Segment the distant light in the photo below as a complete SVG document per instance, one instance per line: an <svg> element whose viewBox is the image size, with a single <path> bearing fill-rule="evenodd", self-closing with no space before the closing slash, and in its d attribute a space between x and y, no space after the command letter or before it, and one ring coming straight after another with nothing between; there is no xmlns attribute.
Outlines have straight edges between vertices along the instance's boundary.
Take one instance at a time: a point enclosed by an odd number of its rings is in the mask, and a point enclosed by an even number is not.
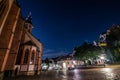
<svg viewBox="0 0 120 80"><path fill-rule="evenodd" d="M42 66L46 68L48 66L46 65Z"/></svg>
<svg viewBox="0 0 120 80"><path fill-rule="evenodd" d="M30 61L30 64L32 64L32 61Z"/></svg>
<svg viewBox="0 0 120 80"><path fill-rule="evenodd" d="M109 60L107 59L107 61L111 61Z"/></svg>
<svg viewBox="0 0 120 80"><path fill-rule="evenodd" d="M73 60L73 64L76 64L75 60L74 62Z"/></svg>
<svg viewBox="0 0 120 80"><path fill-rule="evenodd" d="M74 68L74 65L72 65L72 68Z"/></svg>
<svg viewBox="0 0 120 80"><path fill-rule="evenodd" d="M105 68L100 71L103 71L111 73L113 70L110 68Z"/></svg>
<svg viewBox="0 0 120 80"><path fill-rule="evenodd" d="M63 62L63 68L66 68L66 64L67 63Z"/></svg>
<svg viewBox="0 0 120 80"><path fill-rule="evenodd" d="M99 58L104 59L106 58L102 56L102 57Z"/></svg>
<svg viewBox="0 0 120 80"><path fill-rule="evenodd" d="M107 46L107 43L100 43L100 46Z"/></svg>

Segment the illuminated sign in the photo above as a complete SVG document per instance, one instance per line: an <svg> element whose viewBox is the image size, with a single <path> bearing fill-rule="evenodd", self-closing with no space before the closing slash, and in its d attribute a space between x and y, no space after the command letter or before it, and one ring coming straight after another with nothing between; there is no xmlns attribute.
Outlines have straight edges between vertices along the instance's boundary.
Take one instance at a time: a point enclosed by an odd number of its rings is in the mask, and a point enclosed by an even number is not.
<svg viewBox="0 0 120 80"><path fill-rule="evenodd" d="M107 43L100 43L100 46L107 46Z"/></svg>

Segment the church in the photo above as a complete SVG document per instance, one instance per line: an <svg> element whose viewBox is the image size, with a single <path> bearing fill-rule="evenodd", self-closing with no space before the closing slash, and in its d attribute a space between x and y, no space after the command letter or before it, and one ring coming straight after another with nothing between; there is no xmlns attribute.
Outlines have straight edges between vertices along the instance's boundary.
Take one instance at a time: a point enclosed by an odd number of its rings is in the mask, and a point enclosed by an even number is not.
<svg viewBox="0 0 120 80"><path fill-rule="evenodd" d="M33 36L32 31L33 26L32 23L32 18L30 13L26 19L24 19L21 14L21 9L17 1L18 0L0 0L0 78L5 75L7 76L24 75L31 75L40 74L41 66L42 56L43 48L43 44L37 39Z"/></svg>

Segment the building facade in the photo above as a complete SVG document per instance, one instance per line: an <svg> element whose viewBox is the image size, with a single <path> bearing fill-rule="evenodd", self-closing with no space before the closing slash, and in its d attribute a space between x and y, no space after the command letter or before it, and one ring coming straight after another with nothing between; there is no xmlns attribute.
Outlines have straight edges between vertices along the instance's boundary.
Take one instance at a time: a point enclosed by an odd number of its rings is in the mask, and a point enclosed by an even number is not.
<svg viewBox="0 0 120 80"><path fill-rule="evenodd" d="M39 74L40 72L41 67L41 63L43 47L42 43L38 40L32 35L32 28L33 28L31 20L31 16L30 14L26 20L24 19L23 18L21 14L21 9L16 0L0 0L0 76L4 75L4 74L9 76L10 75L28 75Z"/></svg>

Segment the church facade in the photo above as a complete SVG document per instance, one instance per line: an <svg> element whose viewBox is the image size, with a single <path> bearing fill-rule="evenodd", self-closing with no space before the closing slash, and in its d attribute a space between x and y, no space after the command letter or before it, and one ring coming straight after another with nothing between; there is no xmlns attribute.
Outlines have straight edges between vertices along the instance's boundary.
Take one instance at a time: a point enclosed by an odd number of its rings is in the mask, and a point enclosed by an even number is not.
<svg viewBox="0 0 120 80"><path fill-rule="evenodd" d="M21 9L16 0L0 0L0 76L7 75L7 76L22 75L29 75L40 74L41 64L42 54L43 48L43 44L32 35L32 29L33 27L31 19L31 15L30 15L25 19L27 20L23 19L23 18L21 14Z"/></svg>

